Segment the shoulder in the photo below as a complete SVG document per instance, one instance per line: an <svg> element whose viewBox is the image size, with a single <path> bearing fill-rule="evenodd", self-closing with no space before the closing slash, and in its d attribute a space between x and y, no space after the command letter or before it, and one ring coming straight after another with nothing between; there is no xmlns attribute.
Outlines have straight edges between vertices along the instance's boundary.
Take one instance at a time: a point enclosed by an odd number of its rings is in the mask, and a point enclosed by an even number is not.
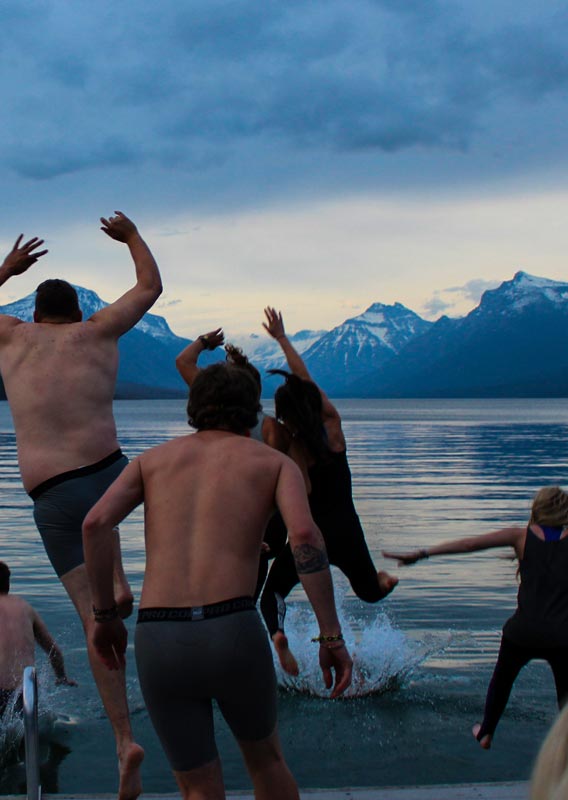
<svg viewBox="0 0 568 800"><path fill-rule="evenodd" d="M19 318L13 316L0 314L0 340L7 337L20 325L30 325L34 323L26 323Z"/></svg>
<svg viewBox="0 0 568 800"><path fill-rule="evenodd" d="M288 451L291 441L291 437L287 429L273 417L266 415L263 421L262 432L264 442L271 447L284 453Z"/></svg>
<svg viewBox="0 0 568 800"><path fill-rule="evenodd" d="M27 617L31 619L35 618L35 611L28 601L18 595L10 594L2 598L2 603L4 610L9 612L13 615L18 615Z"/></svg>

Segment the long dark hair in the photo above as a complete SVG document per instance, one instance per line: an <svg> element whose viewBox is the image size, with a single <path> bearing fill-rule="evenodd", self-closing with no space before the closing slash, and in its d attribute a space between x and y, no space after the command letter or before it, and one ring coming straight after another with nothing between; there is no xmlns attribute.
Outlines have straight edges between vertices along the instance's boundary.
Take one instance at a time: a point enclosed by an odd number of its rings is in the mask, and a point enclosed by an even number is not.
<svg viewBox="0 0 568 800"><path fill-rule="evenodd" d="M322 400L320 392L316 384L283 370L269 370L269 373L284 376L285 382L275 391L275 407L276 417L286 425L293 437L301 442L315 460L327 459L330 452L327 441L327 436L322 420Z"/></svg>

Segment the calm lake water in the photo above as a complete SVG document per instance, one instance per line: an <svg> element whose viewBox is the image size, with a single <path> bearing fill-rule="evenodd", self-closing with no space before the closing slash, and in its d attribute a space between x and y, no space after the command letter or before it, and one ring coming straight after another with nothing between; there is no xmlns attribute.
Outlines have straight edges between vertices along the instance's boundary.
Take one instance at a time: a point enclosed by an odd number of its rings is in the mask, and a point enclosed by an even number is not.
<svg viewBox="0 0 568 800"><path fill-rule="evenodd" d="M355 599L339 573L334 573L345 629L358 662L360 696L333 702L327 700L316 667L316 648L308 641L316 627L300 590L291 595L289 632L303 669L300 680L290 685L281 677L280 726L285 753L302 787L367 786L514 780L527 779L539 744L556 713L553 681L546 665L534 662L520 675L490 752L481 751L470 735L471 724L480 719L502 627L516 604L516 563L495 552L438 558L398 571L401 581L394 594L379 606L366 605ZM512 400L391 401L347 400L337 402L343 417L357 505L376 563L395 571L380 555L381 549L421 546L527 521L532 496L543 484L568 484L568 402L561 400ZM33 522L31 504L20 484L13 431L7 403L0 403L0 556L13 570L13 591L26 597L38 610L64 650L69 675L81 683L77 689L54 687L42 653L39 657L44 791L68 793L113 792L116 788L114 742L91 679L79 623L46 558ZM130 456L187 431L183 401L119 401L114 406L123 450ZM129 649L128 686L135 733L147 752L143 774L147 793L177 790L148 720L138 686L132 653ZM138 509L122 526L124 562L136 596L140 590L143 567L142 515ZM228 789L250 787L232 738L219 718L218 739ZM23 764L0 762L0 793L23 791ZM0 746L5 749L18 731L18 723L9 719L0 724Z"/></svg>

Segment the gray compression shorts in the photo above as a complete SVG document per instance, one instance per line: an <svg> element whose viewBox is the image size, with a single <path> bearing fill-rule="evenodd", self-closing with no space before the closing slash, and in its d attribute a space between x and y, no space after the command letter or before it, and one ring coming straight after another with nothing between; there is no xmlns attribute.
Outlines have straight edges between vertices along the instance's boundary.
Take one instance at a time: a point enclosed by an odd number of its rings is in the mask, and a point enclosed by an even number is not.
<svg viewBox="0 0 568 800"><path fill-rule="evenodd" d="M59 578L84 562L82 539L82 523L88 512L118 476L127 464L129 460L118 450L99 462L55 476L37 486L30 494L34 502L34 518L48 556Z"/></svg>
<svg viewBox="0 0 568 800"><path fill-rule="evenodd" d="M147 609L140 610L135 636L135 649L140 686L151 720L173 771L188 771L209 763L217 757L213 718L212 699L216 700L222 714L237 739L243 741L257 741L272 735L276 725L276 679L268 636L255 608L208 619L189 620L177 618L178 609L151 609L160 612L173 612L174 620L140 621Z"/></svg>

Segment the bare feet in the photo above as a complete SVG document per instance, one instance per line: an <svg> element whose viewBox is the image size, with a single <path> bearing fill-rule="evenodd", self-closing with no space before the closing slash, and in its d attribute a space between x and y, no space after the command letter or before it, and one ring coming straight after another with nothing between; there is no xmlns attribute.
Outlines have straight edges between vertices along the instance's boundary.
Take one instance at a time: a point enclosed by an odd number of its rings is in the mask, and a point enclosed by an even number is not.
<svg viewBox="0 0 568 800"><path fill-rule="evenodd" d="M378 571L377 574L378 583L382 593L383 598L390 594L398 583L399 579L395 576L391 575L385 571Z"/></svg>
<svg viewBox="0 0 568 800"><path fill-rule="evenodd" d="M125 749L122 755L119 755L119 785L118 800L135 800L142 793L142 786L140 772L140 766L144 758L144 749L140 746L132 741Z"/></svg>
<svg viewBox="0 0 568 800"><path fill-rule="evenodd" d="M478 737L479 732L481 729L481 725L477 722L472 729L472 734L477 741L483 749L488 750L491 748L492 738L492 734L487 734L479 740Z"/></svg>
<svg viewBox="0 0 568 800"><path fill-rule="evenodd" d="M297 676L299 672L298 664L289 647L287 638L282 631L278 631L271 637L283 670L287 673L293 676Z"/></svg>

